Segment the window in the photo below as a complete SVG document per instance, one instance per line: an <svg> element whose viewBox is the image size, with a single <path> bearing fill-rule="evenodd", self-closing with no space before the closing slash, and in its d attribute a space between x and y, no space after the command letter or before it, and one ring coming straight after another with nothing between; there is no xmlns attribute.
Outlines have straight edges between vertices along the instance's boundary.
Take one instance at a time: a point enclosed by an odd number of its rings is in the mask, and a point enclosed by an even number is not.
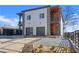
<svg viewBox="0 0 79 59"><path fill-rule="evenodd" d="M78 40L78 37L75 38Z"/></svg>
<svg viewBox="0 0 79 59"><path fill-rule="evenodd" d="M44 17L44 13L41 13L40 15L40 19L43 19Z"/></svg>
<svg viewBox="0 0 79 59"><path fill-rule="evenodd" d="M31 15L28 15L27 18L27 20L31 20Z"/></svg>

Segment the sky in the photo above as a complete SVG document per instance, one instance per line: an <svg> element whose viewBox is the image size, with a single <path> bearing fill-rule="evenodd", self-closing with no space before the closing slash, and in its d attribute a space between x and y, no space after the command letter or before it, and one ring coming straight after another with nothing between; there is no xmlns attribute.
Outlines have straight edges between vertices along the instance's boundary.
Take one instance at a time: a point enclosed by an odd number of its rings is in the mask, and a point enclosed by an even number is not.
<svg viewBox="0 0 79 59"><path fill-rule="evenodd" d="M18 13L22 11L23 10L25 10L35 8L40 7L40 5L32 5L34 6L30 5L0 5L0 26L10 25L13 26L17 26L18 22L19 18L18 20L18 15L15 14Z"/></svg>
<svg viewBox="0 0 79 59"><path fill-rule="evenodd" d="M0 5L0 26L10 25L13 26L18 26L18 20L19 22L18 15L15 14L20 12L20 11L34 8L40 7L43 5ZM79 26L78 22L79 23L78 19L79 21L79 16L78 18L79 14L79 5L62 5L60 6L62 9L62 13L64 17L64 18L67 23L65 26L65 31L67 32L71 32L75 30L76 28L79 29L78 26ZM66 19L65 16L68 14L72 15L70 16ZM76 20L74 19L77 18ZM73 26L73 24L74 24L74 25Z"/></svg>
<svg viewBox="0 0 79 59"><path fill-rule="evenodd" d="M65 29L64 28L64 32L72 32L76 30L79 30L79 5L67 5L65 6L61 6L63 15L66 23L66 25L64 25ZM68 17L66 19L65 15L66 17L68 13Z"/></svg>

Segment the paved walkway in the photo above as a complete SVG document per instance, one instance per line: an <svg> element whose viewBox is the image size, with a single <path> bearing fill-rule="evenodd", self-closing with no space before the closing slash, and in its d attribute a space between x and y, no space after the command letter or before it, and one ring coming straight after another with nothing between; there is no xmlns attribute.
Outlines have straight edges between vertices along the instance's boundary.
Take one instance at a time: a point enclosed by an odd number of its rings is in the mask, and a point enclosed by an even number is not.
<svg viewBox="0 0 79 59"><path fill-rule="evenodd" d="M35 45L42 44L43 45L50 46L54 46L52 45L57 46L61 46L62 47L66 46L71 47L72 46L70 42L68 41L70 40L63 40L60 38L49 38L45 37L41 38L37 37L39 38L20 38L14 39L8 38L10 39L6 38L8 39L4 38L6 39L0 39L0 43L1 41L0 46L0 52L9 53L16 53L21 52L25 44L27 44L31 43Z"/></svg>
<svg viewBox="0 0 79 59"><path fill-rule="evenodd" d="M69 41L67 40L61 40L61 41L59 45L59 46L64 47L65 46L70 47Z"/></svg>

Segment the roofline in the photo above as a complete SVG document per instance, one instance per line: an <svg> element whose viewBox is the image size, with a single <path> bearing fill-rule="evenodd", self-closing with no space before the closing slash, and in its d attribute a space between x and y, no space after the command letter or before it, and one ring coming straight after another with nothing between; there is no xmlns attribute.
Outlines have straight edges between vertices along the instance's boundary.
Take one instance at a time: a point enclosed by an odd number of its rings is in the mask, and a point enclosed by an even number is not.
<svg viewBox="0 0 79 59"><path fill-rule="evenodd" d="M50 8L51 6L49 4L48 6L44 6L31 9L21 11L21 12L25 12L35 10L46 8Z"/></svg>
<svg viewBox="0 0 79 59"><path fill-rule="evenodd" d="M1 27L0 26L0 30L2 28L3 29L18 29L20 28L14 27L10 27L12 26L7 27L3 26Z"/></svg>
<svg viewBox="0 0 79 59"><path fill-rule="evenodd" d="M59 5L53 5L55 6L48 5L46 6L44 6L31 9L24 10L19 13L15 13L18 15L21 15L26 12L29 11L41 9L46 8L50 8L59 7Z"/></svg>

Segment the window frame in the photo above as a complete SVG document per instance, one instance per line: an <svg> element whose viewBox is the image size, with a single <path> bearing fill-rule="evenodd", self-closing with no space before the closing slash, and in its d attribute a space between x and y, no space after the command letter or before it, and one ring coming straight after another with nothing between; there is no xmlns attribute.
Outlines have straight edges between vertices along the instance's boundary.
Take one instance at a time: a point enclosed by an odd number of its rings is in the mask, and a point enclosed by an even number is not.
<svg viewBox="0 0 79 59"><path fill-rule="evenodd" d="M27 15L27 20L31 20L31 15Z"/></svg>
<svg viewBox="0 0 79 59"><path fill-rule="evenodd" d="M45 18L45 14L44 13L40 13L39 17L41 18L39 19L44 19Z"/></svg>

